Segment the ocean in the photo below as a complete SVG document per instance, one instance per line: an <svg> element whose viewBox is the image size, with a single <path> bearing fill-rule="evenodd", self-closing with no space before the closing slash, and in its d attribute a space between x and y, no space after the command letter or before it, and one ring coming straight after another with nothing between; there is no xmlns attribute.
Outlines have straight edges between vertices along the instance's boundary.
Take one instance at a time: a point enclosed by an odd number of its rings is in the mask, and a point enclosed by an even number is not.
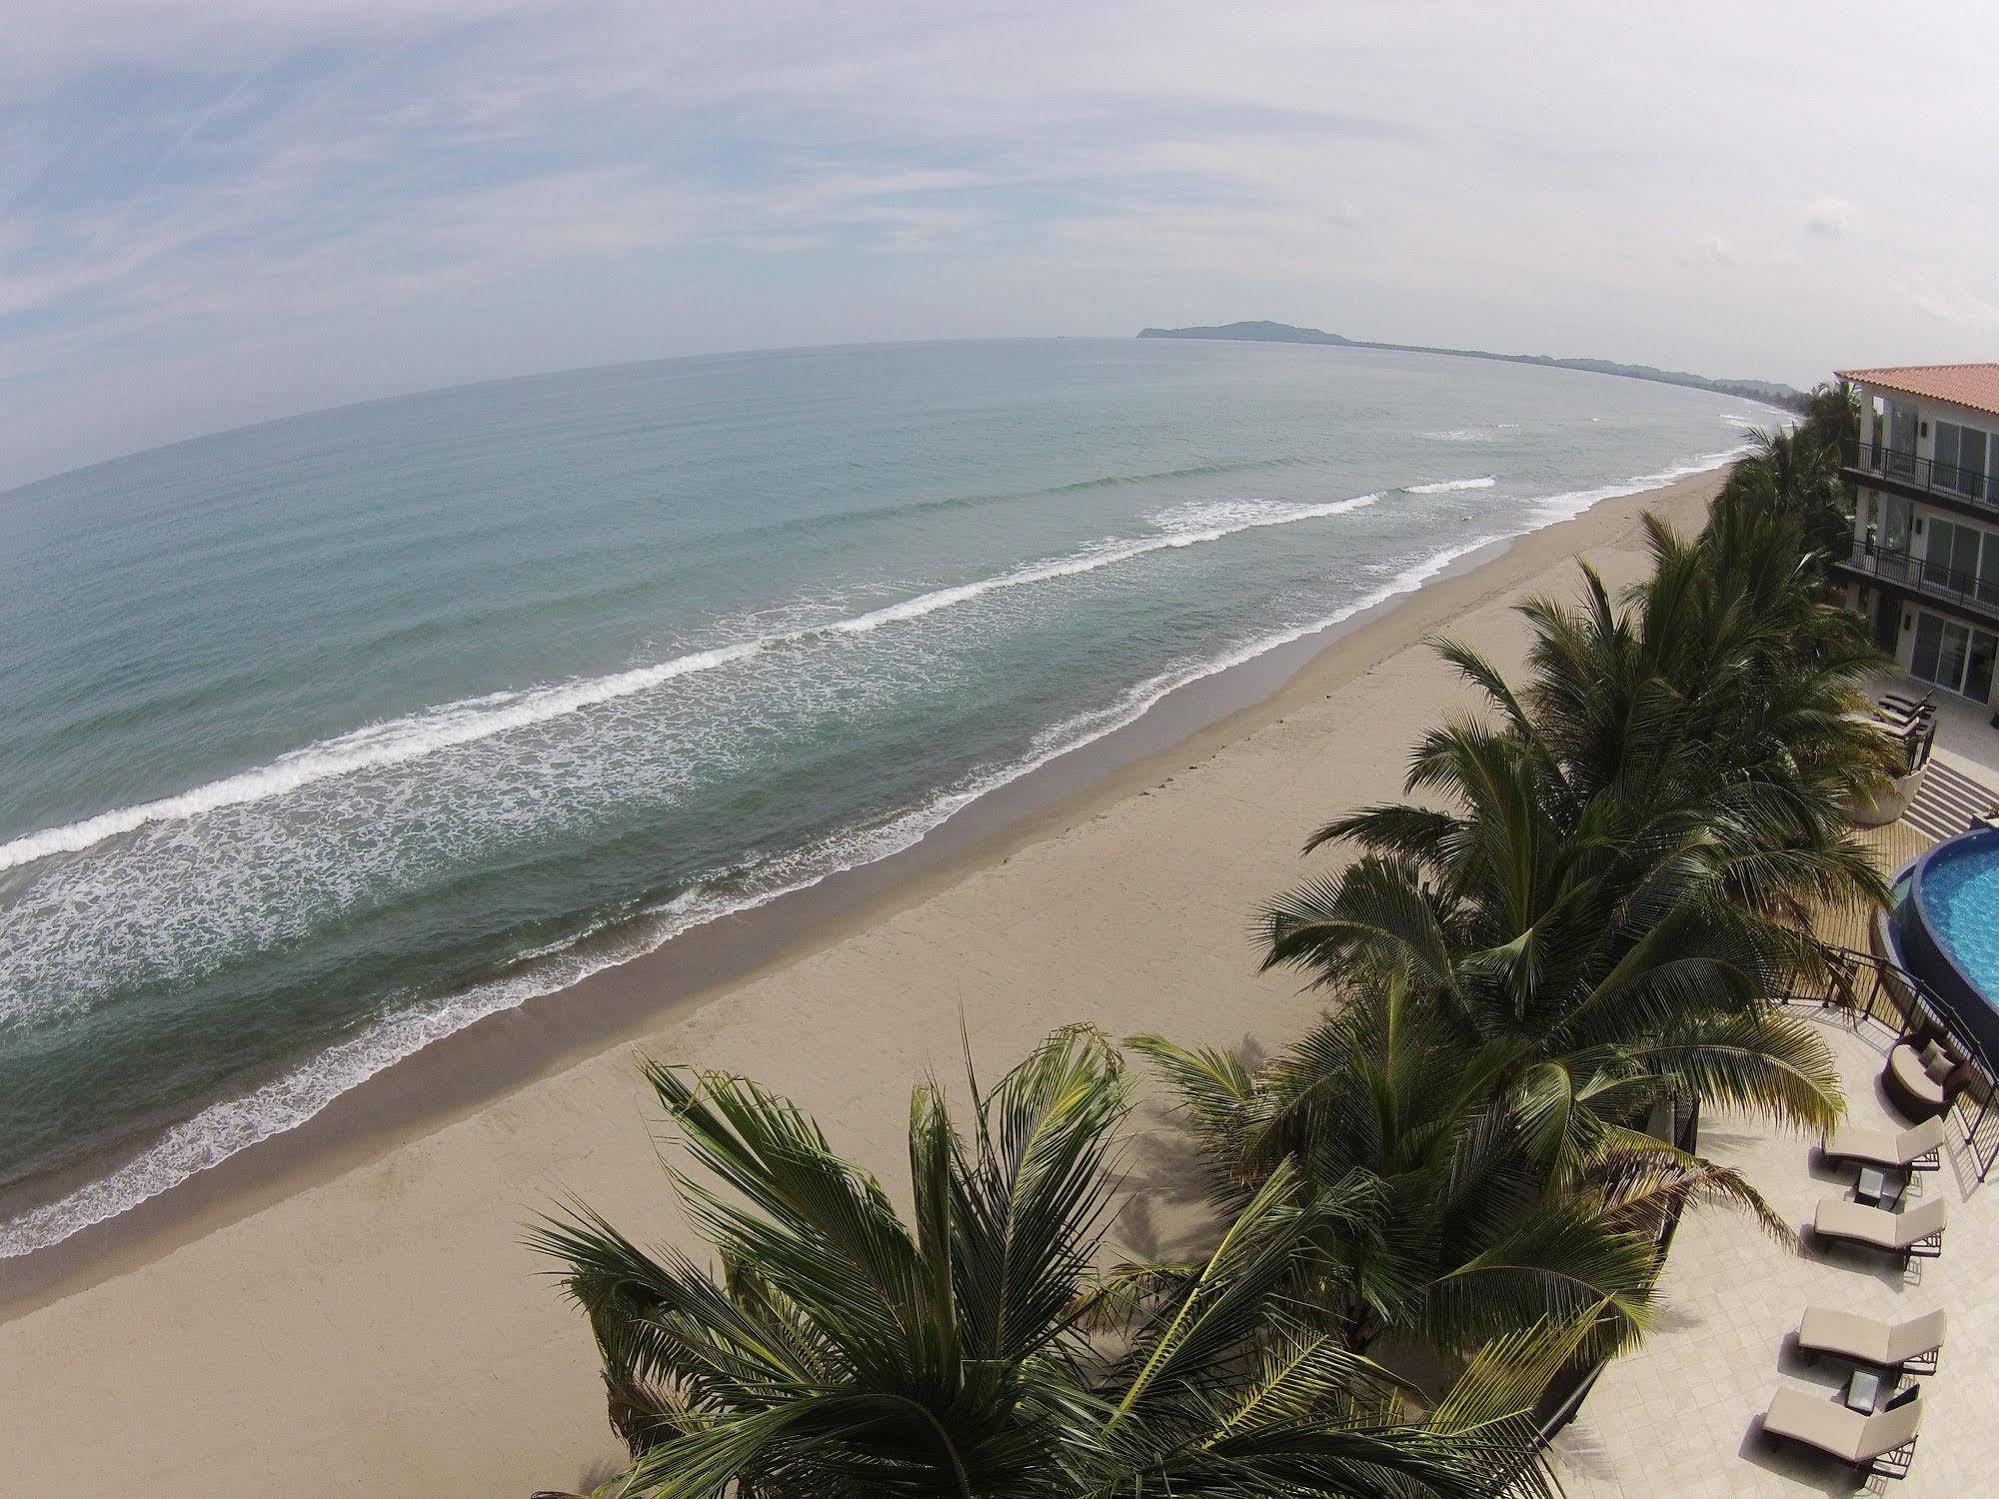
<svg viewBox="0 0 1999 1499"><path fill-rule="evenodd" d="M55 1244L316 1113L348 1088L443 1036L710 920L909 846L986 791L1136 718L1168 691L1408 591L1476 548L1722 462L1782 413L1707 393L1596 375L1433 356L1281 345L1051 340L832 348L684 359L483 384L323 412L145 452L0 495L0 1194L0 1258Z"/></svg>

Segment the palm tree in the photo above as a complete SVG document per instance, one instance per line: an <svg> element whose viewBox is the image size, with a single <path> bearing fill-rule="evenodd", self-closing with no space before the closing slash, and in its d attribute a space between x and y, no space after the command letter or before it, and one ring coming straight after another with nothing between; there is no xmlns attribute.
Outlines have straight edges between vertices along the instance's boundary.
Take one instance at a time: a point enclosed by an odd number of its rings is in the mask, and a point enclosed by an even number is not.
<svg viewBox="0 0 1999 1499"><path fill-rule="evenodd" d="M1759 431L1752 435L1752 451L1734 466L1724 488L1724 496L1750 496L1796 520L1818 560L1842 554L1850 544L1853 496L1841 475L1843 458L1857 447L1861 416L1854 390L1842 380L1834 385L1820 385L1807 396L1801 420L1788 431ZM1822 570L1813 568L1823 582Z"/></svg>
<svg viewBox="0 0 1999 1499"><path fill-rule="evenodd" d="M1752 452L1735 465L1723 491L1731 496L1754 497L1761 503L1790 517L1799 524L1814 553L1823 558L1840 555L1849 547L1852 536L1852 500L1841 474L1841 448L1811 427L1801 426L1791 431L1760 431L1752 435Z"/></svg>
<svg viewBox="0 0 1999 1499"><path fill-rule="evenodd" d="M1475 650L1447 642L1442 650L1485 695L1492 718L1449 722L1418 746L1408 783L1426 802L1372 807L1331 822L1307 843L1356 845L1357 862L1277 897L1263 915L1267 965L1296 965L1341 995L1341 1010L1258 1075L1225 1056L1143 1042L1189 1104L1219 1188L1248 1189L1279 1161L1363 1207L1340 1220L1320 1293L1362 1348L1384 1333L1407 1333L1449 1352L1513 1327L1599 1305L1598 1345L1607 1351L1642 1332L1656 1269L1658 1228L1686 1202L1720 1199L1748 1206L1779 1236L1786 1232L1740 1177L1633 1128L1671 1098L1748 1110L1800 1128L1824 1128L1843 1107L1836 1069L1816 1032L1769 1002L1832 961L1809 934L1808 912L1820 900L1881 897L1881 879L1840 815L1846 797L1884 769L1886 741L1850 716L1854 683L1871 659L1864 637L1816 596L1796 519L1767 506L1726 499L1691 543L1653 522L1654 574L1618 605L1591 569L1580 607L1535 599L1523 608L1535 631L1527 685L1518 689Z"/></svg>
<svg viewBox="0 0 1999 1499"><path fill-rule="evenodd" d="M1571 837L1586 806L1601 799L1598 818L1645 830L1648 852L1662 835L1721 839L1734 855L1724 866L1730 897L1765 914L1787 914L1796 926L1817 902L1883 897L1880 876L1844 818L1844 809L1896 770L1895 745L1864 713L1857 686L1880 660L1857 617L1819 596L1799 526L1786 516L1724 494L1701 535L1689 542L1647 516L1655 570L1618 606L1595 571L1584 564L1585 599L1577 607L1537 598L1522 606L1534 630L1528 685L1518 692L1480 653L1448 640L1441 651L1482 691L1505 736L1521 748L1554 823L1549 836ZM1445 730L1419 750L1411 782L1449 791L1461 745Z"/></svg>
<svg viewBox="0 0 1999 1499"><path fill-rule="evenodd" d="M567 1290L588 1314L602 1357L613 1426L631 1446L633 1467L600 1493L668 1498L831 1499L906 1495L1044 1499L1164 1493L1211 1496L1464 1495L1544 1491L1519 1412L1577 1335L1551 1326L1487 1350L1424 1422L1411 1419L1392 1379L1309 1317L1288 1291L1320 1228L1321 1213L1288 1169L1270 1173L1198 1264L1095 1271L1117 1185L1114 1167L1131 1091L1118 1055L1092 1030L1060 1030L987 1093L971 1078L974 1121L961 1135L936 1084L915 1090L909 1132L912 1214L906 1222L873 1177L837 1154L805 1114L742 1078L646 1065L646 1075L702 1171L667 1170L693 1227L717 1252L720 1278L672 1250L644 1251L584 1208L533 1232L531 1244L558 1260Z"/></svg>
<svg viewBox="0 0 1999 1499"><path fill-rule="evenodd" d="M1315 841L1352 840L1366 851L1353 866L1282 895L1267 911L1268 963L1297 965L1340 992L1344 1007L1239 1094L1234 1116L1213 1097L1205 1114L1237 1130L1244 1179L1285 1158L1322 1186L1362 1172L1384 1184L1379 1213L1353 1242L1372 1255L1374 1238L1393 1248L1388 1295L1351 1287L1376 1330L1404 1329L1447 1351L1600 1301L1602 1343L1619 1346L1643 1330L1661 1218L1687 1201L1724 1199L1750 1206L1776 1234L1784 1231L1740 1177L1632 1128L1673 1096L1754 1111L1805 1127L1825 1128L1842 1110L1837 1071L1817 1033L1764 998L1812 953L1796 929L1740 906L1729 892L1763 878L1740 867L1761 856L1680 809L1645 817L1613 787L1570 807L1547 787L1544 754L1502 732L1462 723L1435 734L1418 760L1418 784L1449 788L1461 810L1377 807L1333 823Z"/></svg>
<svg viewBox="0 0 1999 1499"><path fill-rule="evenodd" d="M1820 384L1807 395L1799 428L1836 452L1856 442L1859 435L1861 411L1856 390L1845 379L1829 384Z"/></svg>
<svg viewBox="0 0 1999 1499"><path fill-rule="evenodd" d="M1737 1174L1629 1127L1623 1121L1671 1098L1671 1082L1611 1050L1536 1064L1525 1046L1500 1040L1468 1046L1436 1005L1404 983L1361 993L1257 1073L1226 1051L1184 1049L1153 1036L1132 1043L1152 1057L1189 1112L1218 1200L1239 1199L1282 1169L1317 1187L1323 1204L1319 1250L1301 1290L1358 1350L1414 1342L1446 1356L1464 1356L1492 1340L1545 1324L1580 1325L1579 1352L1608 1357L1649 1327L1664 1228L1689 1203L1719 1201L1748 1206L1780 1239L1788 1234Z"/></svg>

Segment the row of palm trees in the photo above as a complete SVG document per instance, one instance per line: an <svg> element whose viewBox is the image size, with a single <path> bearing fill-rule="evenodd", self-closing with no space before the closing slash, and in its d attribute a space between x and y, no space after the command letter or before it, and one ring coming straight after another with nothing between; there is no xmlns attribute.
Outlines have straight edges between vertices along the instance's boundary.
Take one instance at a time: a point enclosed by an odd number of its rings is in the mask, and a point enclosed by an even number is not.
<svg viewBox="0 0 1999 1499"><path fill-rule="evenodd" d="M938 1085L919 1087L910 1110L908 1214L795 1107L741 1078L648 1066L648 1079L692 1153L668 1175L717 1267L636 1245L585 1208L534 1232L595 1331L615 1426L634 1463L600 1493L676 1499L845 1499L849 1496L1315 1496L1540 1494L1548 1489L1528 1414L1557 1370L1628 1347L1653 1321L1666 1225L1691 1203L1726 1202L1789 1234L1741 1175L1645 1130L1646 1120L1705 1105L1817 1130L1842 1111L1837 1069L1814 1029L1771 1002L1832 966L1807 924L1817 903L1884 896L1840 809L1893 767L1885 741L1854 714L1856 684L1874 659L1858 621L1827 600L1819 562L1846 403L1836 392L1737 466L1695 538L1648 520L1653 572L1621 597L1585 566L1582 602L1528 601L1531 652L1517 682L1465 643L1439 645L1482 700L1416 746L1403 802L1345 814L1309 840L1352 857L1270 902L1260 924L1266 965L1295 967L1331 999L1322 1022L1264 1063L1151 1035L1130 1042L1182 1103L1217 1223L1211 1252L1186 1264L1111 1260L1106 1251L1135 1082L1122 1050L1086 1027L1059 1031L954 1119Z"/></svg>

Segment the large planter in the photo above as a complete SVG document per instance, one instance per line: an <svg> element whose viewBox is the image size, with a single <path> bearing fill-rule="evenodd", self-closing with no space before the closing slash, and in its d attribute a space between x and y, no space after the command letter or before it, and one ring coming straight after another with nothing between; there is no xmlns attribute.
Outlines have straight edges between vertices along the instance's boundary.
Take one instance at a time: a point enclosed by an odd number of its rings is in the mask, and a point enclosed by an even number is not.
<svg viewBox="0 0 1999 1499"><path fill-rule="evenodd" d="M1860 827L1879 827L1894 822L1904 814L1921 785L1923 770L1919 768L1908 775L1891 780L1877 797L1851 800L1843 810L1847 822Z"/></svg>

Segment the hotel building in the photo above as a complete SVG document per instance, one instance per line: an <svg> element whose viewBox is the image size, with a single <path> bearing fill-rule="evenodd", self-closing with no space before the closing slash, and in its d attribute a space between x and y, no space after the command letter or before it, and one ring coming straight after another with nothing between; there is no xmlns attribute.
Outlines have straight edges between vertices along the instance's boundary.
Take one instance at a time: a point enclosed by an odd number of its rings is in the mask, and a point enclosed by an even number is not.
<svg viewBox="0 0 1999 1499"><path fill-rule="evenodd" d="M1837 372L1856 388L1860 403L1860 434L1856 450L1845 455L1844 476L1857 487L1853 550L1836 568L1848 582L1849 602L1871 621L1876 642L1910 674L1941 689L1989 705L1994 703L1995 656L1999 656L1999 363L1848 369Z"/></svg>

